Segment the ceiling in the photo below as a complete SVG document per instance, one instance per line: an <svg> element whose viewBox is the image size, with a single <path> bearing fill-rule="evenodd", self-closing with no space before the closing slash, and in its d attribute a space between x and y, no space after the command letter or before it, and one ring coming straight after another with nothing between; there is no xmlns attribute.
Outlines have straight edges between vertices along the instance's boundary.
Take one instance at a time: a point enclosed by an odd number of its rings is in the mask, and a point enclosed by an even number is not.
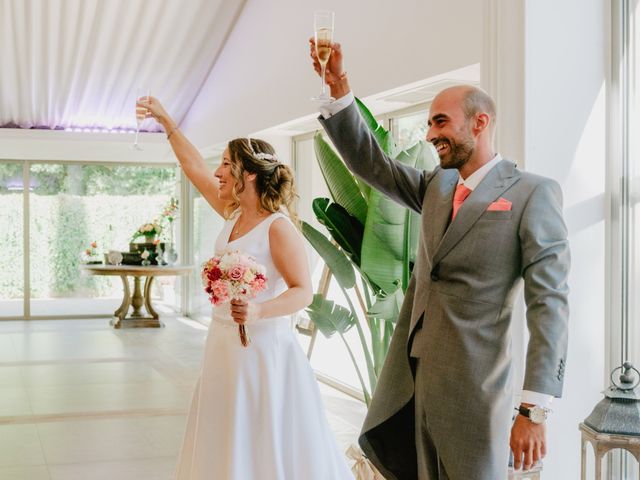
<svg viewBox="0 0 640 480"><path fill-rule="evenodd" d="M150 0L0 0L0 128L63 130L90 132L131 130L135 128L134 103L137 94L144 95L148 92L160 99L179 122L185 117L214 65L244 5L244 0L192 0L172 1ZM160 130L155 121L149 119L142 124L141 130L150 132Z"/></svg>
<svg viewBox="0 0 640 480"><path fill-rule="evenodd" d="M317 105L308 99L318 88L318 79L308 62L308 43L316 2L287 0L0 0L0 161L54 161L175 163L175 157L158 124L152 118L142 123L141 150L132 148L135 127L134 104L136 94L157 96L205 157L215 156L229 139L249 134L269 137L269 141L287 143L289 136L317 130ZM322 8L334 10L339 21L339 41L349 48L347 67L356 91L376 115L431 100L435 86L448 82L470 82L479 77L480 42L475 41L481 34L481 4L473 0L458 0L455 8L436 0L397 0L396 8L389 10L385 0L323 0ZM453 23L460 32L443 48L429 53L428 62L413 53L422 39L419 33L430 18L439 18L439 23L430 26L430 36L446 37ZM376 46L377 55L385 59L385 75L372 75L371 38L386 38ZM107 135L103 132L129 133L125 135Z"/></svg>

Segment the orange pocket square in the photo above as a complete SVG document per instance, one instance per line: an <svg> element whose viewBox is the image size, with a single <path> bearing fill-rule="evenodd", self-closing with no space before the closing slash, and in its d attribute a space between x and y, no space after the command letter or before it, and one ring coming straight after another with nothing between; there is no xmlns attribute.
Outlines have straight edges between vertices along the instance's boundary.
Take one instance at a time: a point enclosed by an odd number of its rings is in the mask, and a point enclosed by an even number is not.
<svg viewBox="0 0 640 480"><path fill-rule="evenodd" d="M512 202L511 202L507 200L502 197L501 196L498 200L492 203L488 206L487 211L510 211L512 208Z"/></svg>

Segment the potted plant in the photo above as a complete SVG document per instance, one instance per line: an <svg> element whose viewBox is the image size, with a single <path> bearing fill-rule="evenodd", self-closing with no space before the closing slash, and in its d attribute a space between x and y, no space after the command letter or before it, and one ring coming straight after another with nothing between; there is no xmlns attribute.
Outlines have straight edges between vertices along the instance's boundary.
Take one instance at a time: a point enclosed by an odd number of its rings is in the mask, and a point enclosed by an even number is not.
<svg viewBox="0 0 640 480"><path fill-rule="evenodd" d="M319 331L328 338L337 332L347 349L355 368L368 406L389 347L390 341L409 280L417 249L420 219L418 214L401 206L353 176L339 156L318 132L314 139L316 157L332 198L317 198L313 200L313 210L318 220L328 231L332 240L304 221L301 231L324 261L343 293L348 306L344 307L317 293L307 312ZM399 150L389 132L379 125L367 108L356 98L361 115L386 154L395 160L419 169L430 170L438 164L438 155L430 144L422 140L406 150ZM343 335L352 328L356 328L366 364L366 379Z"/></svg>
<svg viewBox="0 0 640 480"><path fill-rule="evenodd" d="M146 243L153 243L154 239L159 236L162 231L162 227L160 223L156 220L150 223L146 223L142 225L136 230L132 236L132 242L136 240L141 237L144 237Z"/></svg>

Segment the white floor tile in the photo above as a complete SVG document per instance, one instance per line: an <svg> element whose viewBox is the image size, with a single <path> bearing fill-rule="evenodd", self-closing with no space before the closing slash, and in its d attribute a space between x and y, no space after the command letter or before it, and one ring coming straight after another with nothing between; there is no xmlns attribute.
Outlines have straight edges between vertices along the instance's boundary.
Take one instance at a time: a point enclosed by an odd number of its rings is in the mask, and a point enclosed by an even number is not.
<svg viewBox="0 0 640 480"><path fill-rule="evenodd" d="M31 467L14 467L0 468L0 480L50 480L48 469L46 466L33 466Z"/></svg>
<svg viewBox="0 0 640 480"><path fill-rule="evenodd" d="M152 417L134 420L133 421L138 425L141 432L150 443L159 456L173 456L178 457L186 426L187 415L180 415L178 416L166 416Z"/></svg>
<svg viewBox="0 0 640 480"><path fill-rule="evenodd" d="M139 459L159 456L143 432L139 424L128 419L101 419L99 420L88 420L42 423L37 425L43 451L48 465L82 463L127 459Z"/></svg>
<svg viewBox="0 0 640 480"><path fill-rule="evenodd" d="M138 358L148 358L157 355L156 349L152 346L140 345L129 347L118 335L108 331L82 331L78 332L66 331L46 331L48 332L24 333L15 333L11 335L16 354L16 358L21 361L46 361L70 359L108 359L133 357Z"/></svg>
<svg viewBox="0 0 640 480"><path fill-rule="evenodd" d="M0 425L0 467L14 467L41 466L46 464L42 450L37 430L35 425Z"/></svg>
<svg viewBox="0 0 640 480"><path fill-rule="evenodd" d="M51 480L170 480L173 474L176 462L176 458L155 458L151 459L122 461L116 462L88 463L68 465L53 465L49 467Z"/></svg>
<svg viewBox="0 0 640 480"><path fill-rule="evenodd" d="M0 388L9 387L23 387L23 382L21 372L19 367L4 366L0 366Z"/></svg>
<svg viewBox="0 0 640 480"><path fill-rule="evenodd" d="M0 334L0 363L9 362L13 362L17 360L17 356L11 336L6 334ZM3 322L0 322L1 326Z"/></svg>
<svg viewBox="0 0 640 480"><path fill-rule="evenodd" d="M21 368L22 376L27 387L34 388L49 386L99 384L113 384L124 385L134 383L149 383L158 382L163 383L167 381L148 363L139 361L131 361L127 362L105 362L69 363L34 365L25 366ZM2 385L2 368L0 368L0 385Z"/></svg>
<svg viewBox="0 0 640 480"><path fill-rule="evenodd" d="M167 382L162 383L157 382L146 384L132 384L117 386L107 384L71 386L34 387L27 389L33 413L43 415L48 414L100 412L152 409L187 409L190 398L188 392L177 388Z"/></svg>
<svg viewBox="0 0 640 480"><path fill-rule="evenodd" d="M4 387L0 389L0 417L10 417L24 415L28 415L32 413L29 397L26 389L22 387Z"/></svg>

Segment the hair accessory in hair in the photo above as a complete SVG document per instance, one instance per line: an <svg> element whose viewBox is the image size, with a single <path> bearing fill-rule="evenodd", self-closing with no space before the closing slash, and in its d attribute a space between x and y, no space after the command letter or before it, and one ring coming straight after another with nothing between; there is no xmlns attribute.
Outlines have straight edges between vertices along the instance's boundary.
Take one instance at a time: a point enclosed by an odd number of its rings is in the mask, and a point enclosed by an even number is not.
<svg viewBox="0 0 640 480"><path fill-rule="evenodd" d="M247 140L249 148L253 157L258 160L269 160L277 162L279 160L278 159L277 155L267 153L259 152L261 153L256 153L252 145L250 137L247 137Z"/></svg>

